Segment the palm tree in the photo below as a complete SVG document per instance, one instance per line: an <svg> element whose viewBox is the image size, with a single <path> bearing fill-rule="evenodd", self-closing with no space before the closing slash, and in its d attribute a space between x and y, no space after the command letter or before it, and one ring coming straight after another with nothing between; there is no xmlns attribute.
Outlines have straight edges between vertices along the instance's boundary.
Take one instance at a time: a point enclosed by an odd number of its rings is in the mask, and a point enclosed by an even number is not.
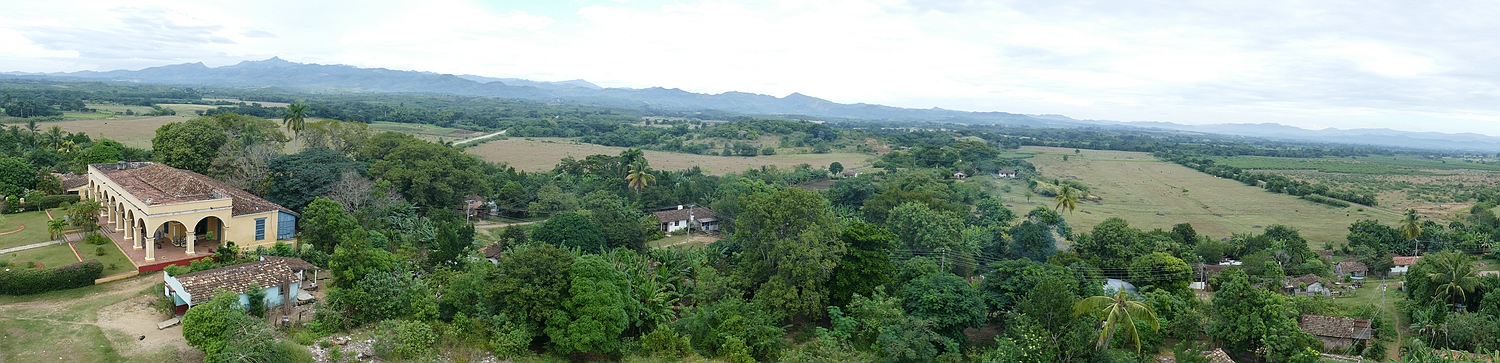
<svg viewBox="0 0 1500 363"><path fill-rule="evenodd" d="M1113 296L1092 296L1077 302L1074 307L1074 316L1080 316L1086 314L1099 314L1104 318L1103 325L1097 345L1097 349L1107 349L1115 331L1119 324L1124 323L1129 339L1134 342L1139 354L1141 350L1140 337L1134 320L1145 320L1155 331L1159 330L1158 319L1154 311L1143 302L1130 300L1128 293L1121 289Z"/></svg>
<svg viewBox="0 0 1500 363"><path fill-rule="evenodd" d="M56 239L60 235L62 234L62 231L66 229L67 223L64 219L60 218L55 218L48 221L48 230L50 235L52 239Z"/></svg>
<svg viewBox="0 0 1500 363"><path fill-rule="evenodd" d="M1472 293L1479 282L1475 270L1473 258L1465 254L1454 251L1450 251L1429 256L1433 259L1435 271L1427 275L1430 281L1436 285L1433 291L1436 296L1446 296L1446 300L1453 304L1461 304L1466 301L1467 293Z"/></svg>
<svg viewBox="0 0 1500 363"><path fill-rule="evenodd" d="M69 212L70 219L75 226L84 228L86 232L93 232L98 226L97 220L99 211L103 208L102 204L97 200L91 199L86 199L72 205Z"/></svg>
<svg viewBox="0 0 1500 363"><path fill-rule="evenodd" d="M294 149L296 145L295 141L305 127L305 120L307 116L307 111L309 107L305 104L299 103L293 103L288 105L283 117L284 126L294 133Z"/></svg>
<svg viewBox="0 0 1500 363"><path fill-rule="evenodd" d="M656 177L650 173L650 167L644 159L638 159L636 162L631 164L627 173L626 178L629 184L629 187L639 193L643 188L656 181Z"/></svg>
<svg viewBox="0 0 1500 363"><path fill-rule="evenodd" d="M1057 203L1054 209L1060 211L1064 209L1068 210L1070 213L1077 208L1076 207L1079 198L1074 188L1069 185L1063 185L1060 189L1055 199Z"/></svg>
<svg viewBox="0 0 1500 363"><path fill-rule="evenodd" d="M1407 209L1404 217L1398 230L1406 240L1415 242L1422 234L1420 217L1419 217L1414 209ZM1417 248L1417 252L1419 252L1419 245Z"/></svg>

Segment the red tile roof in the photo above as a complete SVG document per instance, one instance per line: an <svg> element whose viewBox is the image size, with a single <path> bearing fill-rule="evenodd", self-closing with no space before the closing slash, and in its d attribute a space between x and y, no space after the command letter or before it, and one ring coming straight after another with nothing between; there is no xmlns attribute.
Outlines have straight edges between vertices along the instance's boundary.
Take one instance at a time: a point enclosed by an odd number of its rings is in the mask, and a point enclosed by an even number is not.
<svg viewBox="0 0 1500 363"><path fill-rule="evenodd" d="M1407 266L1414 265L1421 256L1397 256L1392 258L1395 266Z"/></svg>
<svg viewBox="0 0 1500 363"><path fill-rule="evenodd" d="M1341 317L1335 317L1315 315L1302 315L1299 327L1305 332L1318 336L1367 340L1372 337L1372 329L1369 320Z"/></svg>
<svg viewBox="0 0 1500 363"><path fill-rule="evenodd" d="M685 206L681 209L653 212L652 214L657 217L660 223L664 223L687 220L689 218L690 208ZM698 206L690 209L694 218L701 220L714 217L713 211L706 207Z"/></svg>
<svg viewBox="0 0 1500 363"><path fill-rule="evenodd" d="M298 214L291 210L239 189L230 186L212 178L191 171L173 168L165 165L149 162L120 162L116 163L89 165L101 172L103 176L120 185L130 194L150 205L165 205L228 198L232 199L232 215L238 216L279 210L294 215Z"/></svg>
<svg viewBox="0 0 1500 363"><path fill-rule="evenodd" d="M1367 266L1361 262L1353 261L1347 261L1343 262L1338 262L1337 267L1341 268L1344 273L1363 272L1367 272Z"/></svg>
<svg viewBox="0 0 1500 363"><path fill-rule="evenodd" d="M252 285L263 287L277 286L294 281L297 277L284 259L269 259L268 260L251 262L185 274L175 277L183 286L187 293L191 295L195 303L200 303L208 301L216 289L224 289L238 294L248 292Z"/></svg>
<svg viewBox="0 0 1500 363"><path fill-rule="evenodd" d="M1235 361L1230 358L1222 349L1216 349L1204 355L1209 359L1210 363L1235 363Z"/></svg>

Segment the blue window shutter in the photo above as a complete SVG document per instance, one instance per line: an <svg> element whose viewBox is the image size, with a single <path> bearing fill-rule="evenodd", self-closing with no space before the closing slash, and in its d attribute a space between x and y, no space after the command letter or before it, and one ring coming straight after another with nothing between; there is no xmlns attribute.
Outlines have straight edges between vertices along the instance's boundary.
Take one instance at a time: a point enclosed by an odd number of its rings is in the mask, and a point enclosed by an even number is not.
<svg viewBox="0 0 1500 363"><path fill-rule="evenodd" d="M256 218L255 221L255 240L264 240L265 236L265 218Z"/></svg>

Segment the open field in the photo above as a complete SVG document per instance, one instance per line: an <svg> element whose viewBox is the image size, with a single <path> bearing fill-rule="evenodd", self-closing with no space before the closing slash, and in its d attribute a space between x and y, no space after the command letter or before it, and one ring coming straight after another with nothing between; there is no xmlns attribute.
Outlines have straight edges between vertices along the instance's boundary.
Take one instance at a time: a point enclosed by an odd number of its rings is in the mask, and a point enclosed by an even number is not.
<svg viewBox="0 0 1500 363"><path fill-rule="evenodd" d="M0 296L0 362L148 362L153 363L195 361L202 359L202 353L188 346L182 336L181 325L157 331L155 323L166 318L152 310L150 305L157 290L154 286L161 278L153 274L102 285L21 297Z"/></svg>
<svg viewBox="0 0 1500 363"><path fill-rule="evenodd" d="M1472 162L1453 158L1432 159L1413 156L1386 156L1347 158L1281 158L1245 156L1215 158L1217 163L1285 176L1297 180L1325 184L1340 190L1357 190L1375 194L1382 208L1391 210L1414 209L1428 218L1441 219L1454 218L1454 213L1469 206L1467 193L1478 187L1500 187L1500 164Z"/></svg>
<svg viewBox="0 0 1500 363"><path fill-rule="evenodd" d="M1292 158L1249 156L1217 157L1213 158L1217 164L1249 169L1302 170L1315 170L1325 172L1361 174L1427 174L1444 170L1467 170L1500 171L1500 164L1482 164L1449 158L1433 159L1403 155L1398 156L1340 157L1314 158Z"/></svg>
<svg viewBox="0 0 1500 363"><path fill-rule="evenodd" d="M79 262L78 258L74 254L71 248L66 244L58 244L44 247L29 249L18 252L9 253L0 258L8 261L12 264L21 267L27 267L18 262L20 261L37 262L41 267L49 269L73 264ZM93 245L85 244L79 248ZM105 275L112 274L106 270ZM120 253L116 250L116 254Z"/></svg>
<svg viewBox="0 0 1500 363"><path fill-rule="evenodd" d="M55 125L69 132L85 132L95 140L106 138L117 141L131 147L146 149L151 149L151 140L155 135L156 129L168 123L185 121L197 116L190 113L186 115L142 117L120 116L98 119L87 119L40 123L39 127L45 129Z"/></svg>
<svg viewBox="0 0 1500 363"><path fill-rule="evenodd" d="M711 174L720 175L731 172L737 172L766 165L773 165L784 168L804 163L811 164L814 168L825 167L835 161L840 162L846 170L855 171L869 167L872 156L858 153L794 154L751 157L727 157L665 152L646 150L645 155L655 170L682 170L697 166L705 167ZM504 140L494 140L467 149L467 152L492 162L504 162L520 170L535 171L550 170L563 158L569 156L579 159L596 154L617 155L626 148L581 143L561 138L511 138Z"/></svg>
<svg viewBox="0 0 1500 363"><path fill-rule="evenodd" d="M455 141L475 136L482 135L476 131L452 128L441 127L427 124L409 123L381 122L375 122L370 124L372 132L391 131L410 134L427 141Z"/></svg>
<svg viewBox="0 0 1500 363"><path fill-rule="evenodd" d="M1146 153L1090 150L1075 154L1073 149L1038 147L1024 147L1023 151L1037 152L1030 160L1045 177L1079 181L1091 188L1091 193L1103 199L1099 202L1080 202L1076 212L1064 215L1077 232L1087 232L1095 225L1110 217L1121 217L1140 229L1170 228L1177 223L1190 222L1200 234L1220 239L1234 233L1260 233L1265 226L1280 224L1297 228L1314 248L1321 248L1323 242L1343 243L1350 224L1359 219L1376 219L1393 224L1398 216L1377 209L1337 208L1302 200L1289 195L1272 193L1231 180L1213 177L1182 166L1158 160ZM1011 184L1011 192L1003 193L1003 200L1019 215L1037 206L1053 207L1052 199L1036 195L1027 201L1025 184L1019 180L999 179L1000 185ZM1069 161L1061 160L1064 155L1069 156Z"/></svg>

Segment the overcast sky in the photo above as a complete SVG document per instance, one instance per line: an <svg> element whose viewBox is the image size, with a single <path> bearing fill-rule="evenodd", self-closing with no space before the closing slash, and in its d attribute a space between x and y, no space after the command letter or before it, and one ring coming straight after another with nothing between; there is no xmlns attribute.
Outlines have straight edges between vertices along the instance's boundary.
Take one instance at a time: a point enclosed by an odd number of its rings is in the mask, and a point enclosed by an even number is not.
<svg viewBox="0 0 1500 363"><path fill-rule="evenodd" d="M456 0L327 2L319 1L246 1L226 3L199 1L0 1L0 70L38 72L130 69L189 62L218 66L278 56L289 61L547 80L584 79L606 87L666 87L706 93L741 91L783 96L796 92L844 103L864 102L906 107L1064 115L1076 118L1187 123L1279 123L1308 128L1388 128L1404 130L1500 134L1500 1L1234 1L1190 3L1182 1L970 1L966 0L762 1L470 1Z"/></svg>

